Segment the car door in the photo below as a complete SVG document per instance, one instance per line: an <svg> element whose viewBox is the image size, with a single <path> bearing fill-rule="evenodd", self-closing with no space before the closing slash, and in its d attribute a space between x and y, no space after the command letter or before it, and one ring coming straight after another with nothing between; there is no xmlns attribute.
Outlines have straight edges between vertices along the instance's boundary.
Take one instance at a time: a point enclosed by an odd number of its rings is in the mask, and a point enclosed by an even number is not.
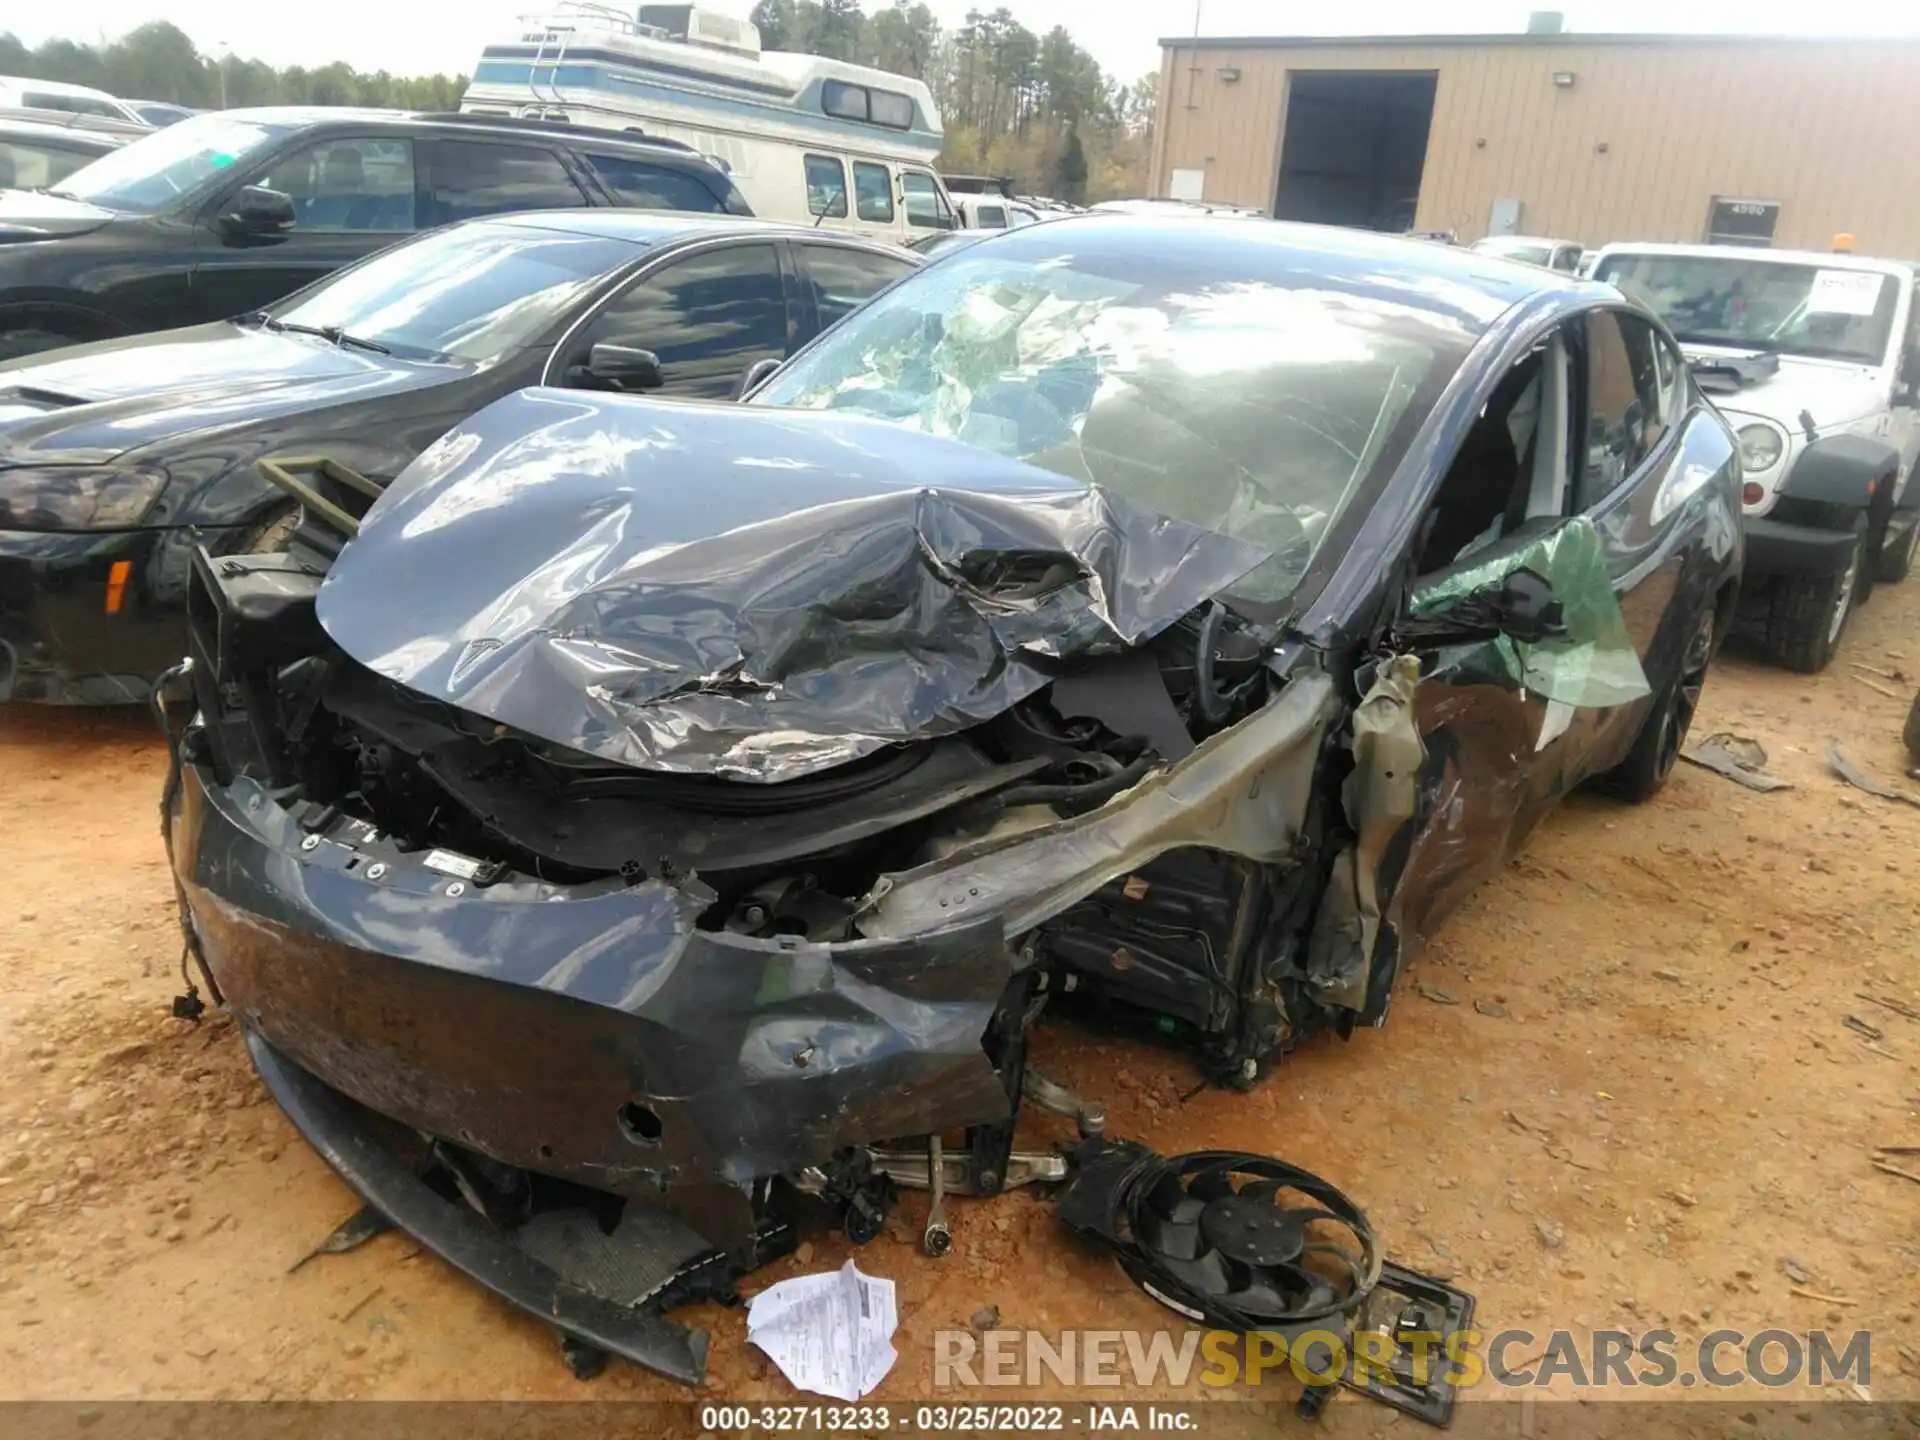
<svg viewBox="0 0 1920 1440"><path fill-rule="evenodd" d="M584 320L557 349L547 371L549 384L594 386L584 369L593 346L602 343L652 351L657 357L665 384L649 393L676 398L724 400L730 398L741 377L758 359L786 357L800 343L805 326L782 243L761 238L708 243L668 256L639 273Z"/></svg>
<svg viewBox="0 0 1920 1440"><path fill-rule="evenodd" d="M825 242L797 242L791 246L802 303L800 319L801 327L796 343L804 343L866 302L871 296L917 268L907 251L885 252L854 245Z"/></svg>
<svg viewBox="0 0 1920 1440"><path fill-rule="evenodd" d="M238 315L265 306L421 228L415 144L409 137L349 133L293 147L245 174L204 208L197 227L202 246L188 288L193 320L210 320ZM267 235L232 234L221 219L231 209L238 190L256 185L286 194L292 201L295 220L290 230Z"/></svg>
<svg viewBox="0 0 1920 1440"><path fill-rule="evenodd" d="M1713 599L1686 584L1701 525L1698 497L1731 459L1723 431L1696 406L1670 342L1638 314L1601 308L1558 328L1493 386L1434 495L1408 567L1414 576L1385 648L1419 661L1410 708L1420 756L1415 813L1380 817L1373 853L1391 857L1376 887L1399 948L1383 965L1375 954L1366 1014L1379 1018L1399 955L1518 850L1542 817L1577 784L1616 765L1630 748L1658 687L1675 673L1693 621ZM1531 576L1542 582L1556 634L1529 641L1466 617L1474 604ZM1366 855L1366 817L1356 816L1357 854Z"/></svg>

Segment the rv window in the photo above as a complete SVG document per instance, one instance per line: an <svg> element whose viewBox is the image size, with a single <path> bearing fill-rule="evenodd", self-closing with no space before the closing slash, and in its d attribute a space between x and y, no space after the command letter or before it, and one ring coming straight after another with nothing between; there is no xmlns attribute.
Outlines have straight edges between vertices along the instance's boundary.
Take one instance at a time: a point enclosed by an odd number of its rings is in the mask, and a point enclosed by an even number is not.
<svg viewBox="0 0 1920 1440"><path fill-rule="evenodd" d="M704 213L725 213L723 202L693 175L665 168L624 156L589 154L585 157L593 170L620 204L639 208Z"/></svg>
<svg viewBox="0 0 1920 1440"><path fill-rule="evenodd" d="M954 221L951 209L930 173L916 170L902 170L901 175L901 186L909 224L916 227L935 229L954 229Z"/></svg>
<svg viewBox="0 0 1920 1440"><path fill-rule="evenodd" d="M913 270L908 256L903 250L897 257L843 245L803 244L797 246L800 263L815 305L820 329L829 327L892 282Z"/></svg>
<svg viewBox="0 0 1920 1440"><path fill-rule="evenodd" d="M553 208L579 208L589 203L556 154L544 149L462 141L442 141L435 144L432 161L432 184L437 224L513 211Z"/></svg>
<svg viewBox="0 0 1920 1440"><path fill-rule="evenodd" d="M882 223L890 223L894 217L894 205L891 176L886 166L870 162L854 162L853 167L857 216L862 221Z"/></svg>
<svg viewBox="0 0 1920 1440"><path fill-rule="evenodd" d="M862 87L828 79L822 85L822 108L825 113L840 118L864 121L869 118L868 103L868 92Z"/></svg>
<svg viewBox="0 0 1920 1440"><path fill-rule="evenodd" d="M845 169L840 159L809 154L804 157L809 214L832 218L844 218L848 215Z"/></svg>
<svg viewBox="0 0 1920 1440"><path fill-rule="evenodd" d="M897 129L911 129L915 112L913 102L907 95L878 90L870 91L870 118L874 123Z"/></svg>

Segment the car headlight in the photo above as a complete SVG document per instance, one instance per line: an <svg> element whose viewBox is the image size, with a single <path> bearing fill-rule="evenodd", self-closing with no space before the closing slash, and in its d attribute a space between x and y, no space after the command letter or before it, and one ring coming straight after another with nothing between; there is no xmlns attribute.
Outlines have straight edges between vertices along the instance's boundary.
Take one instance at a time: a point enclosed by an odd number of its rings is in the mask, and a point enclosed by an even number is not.
<svg viewBox="0 0 1920 1440"><path fill-rule="evenodd" d="M1738 429L1737 436L1743 469L1749 475L1763 473L1778 463L1784 450L1784 441L1780 432L1773 426L1763 423L1752 423Z"/></svg>
<svg viewBox="0 0 1920 1440"><path fill-rule="evenodd" d="M0 527L45 531L107 531L138 528L165 487L168 477L160 471L89 466L0 469Z"/></svg>

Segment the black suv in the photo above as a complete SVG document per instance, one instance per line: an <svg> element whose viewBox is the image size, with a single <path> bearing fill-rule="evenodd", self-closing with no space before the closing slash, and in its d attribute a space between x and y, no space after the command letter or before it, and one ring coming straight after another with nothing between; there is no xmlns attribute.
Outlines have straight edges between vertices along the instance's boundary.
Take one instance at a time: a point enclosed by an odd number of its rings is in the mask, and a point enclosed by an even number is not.
<svg viewBox="0 0 1920 1440"><path fill-rule="evenodd" d="M407 235L450 222L505 212L576 207L619 207L750 215L747 203L724 170L677 142L512 119L336 109L256 109L200 115L153 133L80 169L45 192L0 190L0 360L90 340L186 325L250 312Z"/></svg>

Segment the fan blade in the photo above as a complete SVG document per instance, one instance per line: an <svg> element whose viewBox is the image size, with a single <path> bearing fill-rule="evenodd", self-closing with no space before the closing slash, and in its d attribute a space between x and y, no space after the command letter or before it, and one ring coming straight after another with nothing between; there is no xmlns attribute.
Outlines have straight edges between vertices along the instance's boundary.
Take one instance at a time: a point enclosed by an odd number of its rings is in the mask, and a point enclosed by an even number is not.
<svg viewBox="0 0 1920 1440"><path fill-rule="evenodd" d="M1235 1194L1232 1182L1233 1167L1230 1161L1196 1171L1189 1176L1186 1187L1189 1194L1205 1203Z"/></svg>
<svg viewBox="0 0 1920 1440"><path fill-rule="evenodd" d="M1170 1217L1175 1215L1190 1200L1177 1175L1168 1172L1160 1175L1138 1202L1139 1209Z"/></svg>
<svg viewBox="0 0 1920 1440"><path fill-rule="evenodd" d="M1196 1206L1191 1219L1176 1220L1148 1211L1139 1216L1136 1223L1137 1238L1150 1258L1189 1261L1198 1258L1204 1248L1197 1212L1205 1208L1189 1201Z"/></svg>
<svg viewBox="0 0 1920 1440"><path fill-rule="evenodd" d="M1215 1299L1229 1291L1234 1280L1222 1259L1211 1251L1192 1259L1177 1259L1169 1257L1159 1257L1161 1269L1196 1293Z"/></svg>
<svg viewBox="0 0 1920 1440"><path fill-rule="evenodd" d="M1276 1200L1288 1187L1285 1181L1276 1179L1262 1179L1241 1187L1238 1193L1243 1198L1271 1203Z"/></svg>

